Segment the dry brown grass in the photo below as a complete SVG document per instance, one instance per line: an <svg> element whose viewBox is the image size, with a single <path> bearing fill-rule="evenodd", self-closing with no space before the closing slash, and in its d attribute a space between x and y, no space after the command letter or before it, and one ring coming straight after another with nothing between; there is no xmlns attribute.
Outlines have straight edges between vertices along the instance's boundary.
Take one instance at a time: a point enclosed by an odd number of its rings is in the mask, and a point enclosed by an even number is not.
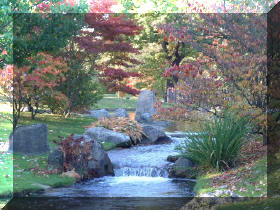
<svg viewBox="0 0 280 210"><path fill-rule="evenodd" d="M106 118L102 118L88 126L85 128L97 127L99 126L104 127L110 130L112 130L116 132L121 132L126 134L131 137L132 143L136 144L136 143L141 141L142 137L144 134L142 126L136 121L128 118L124 118L118 117L116 118L109 118L111 119Z"/></svg>

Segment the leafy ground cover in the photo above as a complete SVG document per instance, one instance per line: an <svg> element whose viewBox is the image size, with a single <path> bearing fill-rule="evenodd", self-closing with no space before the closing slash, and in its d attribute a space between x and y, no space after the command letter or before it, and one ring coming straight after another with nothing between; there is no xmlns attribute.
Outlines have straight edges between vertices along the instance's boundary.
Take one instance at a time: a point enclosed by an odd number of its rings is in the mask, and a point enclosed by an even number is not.
<svg viewBox="0 0 280 210"><path fill-rule="evenodd" d="M257 199L259 200L254 199L247 201L242 202L238 202L231 204L229 204L219 205L215 207L215 210L237 210L235 209L242 210L247 210L251 209L252 210L265 210L263 209L275 210L279 209L280 203L280 199L278 198L265 198L263 199Z"/></svg>
<svg viewBox="0 0 280 210"><path fill-rule="evenodd" d="M14 158L14 193L18 193L27 192L32 194L33 192L44 189L44 188L49 186L52 187L58 187L70 185L75 183L75 178L65 177L60 176L62 175L56 174L50 174L46 173L47 165L47 155L38 155L34 156L26 155L16 155L15 153Z"/></svg>
<svg viewBox="0 0 280 210"><path fill-rule="evenodd" d="M248 197L263 197L267 196L267 159L265 154L266 150L266 147L262 145L261 141L252 141L243 148L240 159L238 164L235 168L222 172L218 172L213 170L199 177L199 178L194 189L198 195L204 193L213 192L218 189L222 188L227 189L241 196Z"/></svg>

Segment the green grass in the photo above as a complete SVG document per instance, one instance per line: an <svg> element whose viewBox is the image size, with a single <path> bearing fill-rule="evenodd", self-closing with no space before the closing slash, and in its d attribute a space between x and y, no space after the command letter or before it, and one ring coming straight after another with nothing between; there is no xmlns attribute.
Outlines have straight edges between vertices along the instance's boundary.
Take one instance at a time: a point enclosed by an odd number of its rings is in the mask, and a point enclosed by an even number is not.
<svg viewBox="0 0 280 210"><path fill-rule="evenodd" d="M267 193L267 162L266 158L261 158L254 164L250 170L251 173L244 172L245 168L241 168L236 175L237 176L243 178L238 183L234 192L237 193L242 196L247 197L260 197L265 196L263 195ZM242 189L246 190L244 191L240 190Z"/></svg>
<svg viewBox="0 0 280 210"><path fill-rule="evenodd" d="M70 185L75 183L75 178L63 177L58 174L44 175L37 175L29 170L32 168L38 167L41 169L47 169L47 155L37 155L35 156L14 154L14 193L24 192L23 191L33 192L44 189L43 187L37 184L45 185L53 187L58 187Z"/></svg>
<svg viewBox="0 0 280 210"><path fill-rule="evenodd" d="M29 170L37 167L42 170L47 168L47 155L39 155L35 156L14 154L14 193L27 192L32 193L39 190L43 189L44 187L37 184L46 185L52 187L56 187L67 186L75 183L75 178L63 177L57 174L47 175L39 175L34 173ZM57 136L66 137L74 133L79 134L83 134L86 126L90 125L96 119L74 116L68 118L64 118L58 115L47 114L43 114L37 115L35 120L31 120L29 114L31 113L23 113L22 117L19 124L24 125L39 123L46 123L48 127L48 139L51 146L55 146L52 140L60 140ZM103 146L105 150L113 149L115 145L108 143L104 143Z"/></svg>
<svg viewBox="0 0 280 210"><path fill-rule="evenodd" d="M203 175L198 178L196 183L194 187L194 192L199 195L200 194L206 193L213 192L216 190L214 186L213 188L211 185L211 181L212 177L220 175L220 173L208 173Z"/></svg>
<svg viewBox="0 0 280 210"><path fill-rule="evenodd" d="M12 193L12 178L14 174L14 193L25 192L34 192L43 189L43 185L54 187L66 186L75 183L75 178L63 177L59 175L55 174L43 176L44 175L37 175L29 170L32 168L37 167L41 169L46 169L47 165L47 155L41 155L35 156L14 154L14 156L5 153L1 155L2 160L5 164L5 166L0 165L0 183L1 181L0 190L0 194L5 195ZM55 146L52 140L60 140L57 136L66 137L73 133L80 134L84 133L85 126L89 125L95 120L91 118L78 117L74 117L64 118L58 115L43 114L37 115L35 120L30 120L30 113L22 113L22 117L18 125L23 125L39 123L46 123L48 127L48 139L51 146ZM1 132L1 136L7 137L11 131L11 125L9 128L8 124L4 124L6 130ZM12 165L12 158L14 158L14 168Z"/></svg>
<svg viewBox="0 0 280 210"><path fill-rule="evenodd" d="M256 161L250 168L246 168L248 165L233 169L234 175L238 181L233 192L241 196L248 197L260 197L264 196L267 192L267 181L266 170L267 160L263 157ZM196 194L201 194L216 191L217 187L212 185L212 178L222 176L224 172L211 172L200 176L197 180L194 190ZM231 184L230 187L234 187ZM225 181L227 180L222 180Z"/></svg>
<svg viewBox="0 0 280 210"><path fill-rule="evenodd" d="M72 116L68 118L65 118L59 115L45 114L43 114L37 115L35 120L31 120L30 117L30 113L23 113L19 124L21 125L25 125L39 123L46 123L48 127L48 139L51 147L56 145L53 142L53 140L60 140L57 136L66 137L70 136L72 133L79 134L83 134L85 130L85 127L89 125L93 122L95 121L95 119L87 117Z"/></svg>
<svg viewBox="0 0 280 210"><path fill-rule="evenodd" d="M13 167L12 154L5 152L1 152L0 161L0 196L4 196L6 197L11 195L12 194L13 186Z"/></svg>
<svg viewBox="0 0 280 210"><path fill-rule="evenodd" d="M100 108L111 109L123 108L128 109L136 109L137 99L137 97L129 95L128 95L123 98L119 97L115 94L105 94L103 98L94 106L91 108L96 109L102 109ZM126 98L129 97L129 99Z"/></svg>
<svg viewBox="0 0 280 210"><path fill-rule="evenodd" d="M265 198L267 199L262 199L258 200L254 199L247 201L242 202L238 202L231 204L229 204L219 205L215 207L215 210L250 210L248 209L255 210L262 210L266 209L273 210L278 210L280 205L280 199L278 198Z"/></svg>
<svg viewBox="0 0 280 210"><path fill-rule="evenodd" d="M267 198L259 200L251 200L242 202L238 202L231 204L219 205L214 209L219 210L236 210L234 209L243 210L252 209L257 210L270 209L275 210L279 209L280 203L280 197L279 199L280 191L280 183L279 185L280 172L279 168L280 162L280 153L276 153L276 155L270 155L268 156L269 162L271 164L268 165L270 168L268 175L268 183L269 197L276 195L278 195L278 197L274 198ZM263 164L264 160L259 160L261 161L256 164L256 168L260 168L261 173L264 173ZM251 179L255 179L253 176Z"/></svg>
<svg viewBox="0 0 280 210"><path fill-rule="evenodd" d="M12 129L12 122L4 118L1 118L2 115L9 115L11 118L11 113L4 112L0 112L0 142L6 142L4 141L8 140L9 134L11 133Z"/></svg>
<svg viewBox="0 0 280 210"><path fill-rule="evenodd" d="M5 152L0 152L0 196L7 196L11 195L13 187L13 167L12 154ZM4 142L8 141L8 138L12 130L12 123L8 120L1 118L0 121L0 142ZM5 112L1 112L0 114L3 115L10 115L10 113Z"/></svg>

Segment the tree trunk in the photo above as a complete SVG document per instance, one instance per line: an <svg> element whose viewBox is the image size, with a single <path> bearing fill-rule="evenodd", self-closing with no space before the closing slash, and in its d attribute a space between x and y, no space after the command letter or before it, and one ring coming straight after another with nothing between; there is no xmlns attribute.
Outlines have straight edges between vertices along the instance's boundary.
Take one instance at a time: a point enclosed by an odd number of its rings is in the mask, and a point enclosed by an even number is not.
<svg viewBox="0 0 280 210"><path fill-rule="evenodd" d="M31 113L31 119L34 120L35 120L35 112L32 106Z"/></svg>
<svg viewBox="0 0 280 210"><path fill-rule="evenodd" d="M269 136L267 134L263 134L263 145L268 145L269 143Z"/></svg>
<svg viewBox="0 0 280 210"><path fill-rule="evenodd" d="M27 104L28 112L32 112L32 106L29 104Z"/></svg>

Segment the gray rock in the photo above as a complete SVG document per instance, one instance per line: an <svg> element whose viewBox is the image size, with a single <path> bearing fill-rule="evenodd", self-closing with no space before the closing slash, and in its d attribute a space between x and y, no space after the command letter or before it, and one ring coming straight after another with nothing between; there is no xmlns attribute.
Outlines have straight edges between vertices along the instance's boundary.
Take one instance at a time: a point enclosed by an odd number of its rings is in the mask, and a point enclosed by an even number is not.
<svg viewBox="0 0 280 210"><path fill-rule="evenodd" d="M110 130L103 127L93 127L95 128L90 128L85 131L85 135L87 135L97 141L102 142L109 142L113 143L117 146L124 146L128 144L130 144L130 138L128 135Z"/></svg>
<svg viewBox="0 0 280 210"><path fill-rule="evenodd" d="M90 153L91 158L88 162L87 167L87 169L89 177L100 177L108 175L114 175L114 172L113 167L111 161L108 156L108 154L104 151L103 147L100 142L94 141L93 141Z"/></svg>
<svg viewBox="0 0 280 210"><path fill-rule="evenodd" d="M62 172L63 170L64 155L62 150L58 148L53 149L49 154L48 157L48 170L52 170L56 169Z"/></svg>
<svg viewBox="0 0 280 210"><path fill-rule="evenodd" d="M144 132L146 136L144 137L143 141L147 141L151 143L154 143L158 141L170 140L170 139L160 127L149 125L143 125L143 132Z"/></svg>
<svg viewBox="0 0 280 210"><path fill-rule="evenodd" d="M48 130L47 125L42 123L43 124L37 124L22 126L17 127L11 135L10 134L9 143L10 147L9 150L14 152L15 153L32 155L43 154L48 153L49 149L48 139L47 138Z"/></svg>
<svg viewBox="0 0 280 210"><path fill-rule="evenodd" d="M239 195L232 192L230 196L234 198L236 198L243 197Z"/></svg>
<svg viewBox="0 0 280 210"><path fill-rule="evenodd" d="M13 150L13 133L10 133L8 140L8 146L9 144L8 148L8 152L11 152L12 154Z"/></svg>
<svg viewBox="0 0 280 210"><path fill-rule="evenodd" d="M177 167L193 167L194 165L191 160L190 160L186 158L180 157L175 163L174 165Z"/></svg>
<svg viewBox="0 0 280 210"><path fill-rule="evenodd" d="M154 92L150 90L144 90L143 92L142 90L138 97L136 111L135 120L139 122L150 122L152 121L152 117L155 113L156 115L156 109L155 111L154 105L156 102L156 98Z"/></svg>
<svg viewBox="0 0 280 210"><path fill-rule="evenodd" d="M186 138L186 133L180 132L172 132L174 133L171 132L166 134L168 135L175 138Z"/></svg>
<svg viewBox="0 0 280 210"><path fill-rule="evenodd" d="M196 177L198 172L198 170L196 167L192 167L194 166L192 162L189 159L181 157L179 159L175 161L175 162L172 166L169 171L169 177L183 178L187 178L192 179Z"/></svg>
<svg viewBox="0 0 280 210"><path fill-rule="evenodd" d="M139 123L140 122L152 123L153 119L152 118L153 115L150 113L144 113L140 115Z"/></svg>
<svg viewBox="0 0 280 210"><path fill-rule="evenodd" d="M128 118L129 116L126 110L127 109L121 108L119 108L115 110L113 116L115 117L119 117Z"/></svg>
<svg viewBox="0 0 280 210"><path fill-rule="evenodd" d="M148 125L150 125L160 127L162 129L168 128L172 126L174 124L170 121L157 120L153 120L149 122L145 122L141 124Z"/></svg>
<svg viewBox="0 0 280 210"><path fill-rule="evenodd" d="M167 157L167 161L175 163L180 157L179 155L170 155Z"/></svg>
<svg viewBox="0 0 280 210"><path fill-rule="evenodd" d="M75 170L82 178L83 179L87 179L96 177L100 177L108 175L114 175L113 167L110 159L109 158L107 153L105 152L101 143L91 138L89 141L89 139L80 141L80 144L85 147L86 144L89 145L90 151L85 150L81 150L84 151L78 155L75 159L70 160L70 164ZM73 141L77 141L79 138L77 134L73 139ZM88 152L86 154L82 153L84 152ZM80 135L83 136L87 136L85 135ZM89 151L89 155L88 154Z"/></svg>
<svg viewBox="0 0 280 210"><path fill-rule="evenodd" d="M109 112L105 109L100 109L98 110L91 110L90 112L90 116L95 118L98 119L105 117L109 118L111 117Z"/></svg>
<svg viewBox="0 0 280 210"><path fill-rule="evenodd" d="M74 140L76 140L83 137L86 142L89 142L92 138L90 136L83 134L84 135L74 134L73 137Z"/></svg>

